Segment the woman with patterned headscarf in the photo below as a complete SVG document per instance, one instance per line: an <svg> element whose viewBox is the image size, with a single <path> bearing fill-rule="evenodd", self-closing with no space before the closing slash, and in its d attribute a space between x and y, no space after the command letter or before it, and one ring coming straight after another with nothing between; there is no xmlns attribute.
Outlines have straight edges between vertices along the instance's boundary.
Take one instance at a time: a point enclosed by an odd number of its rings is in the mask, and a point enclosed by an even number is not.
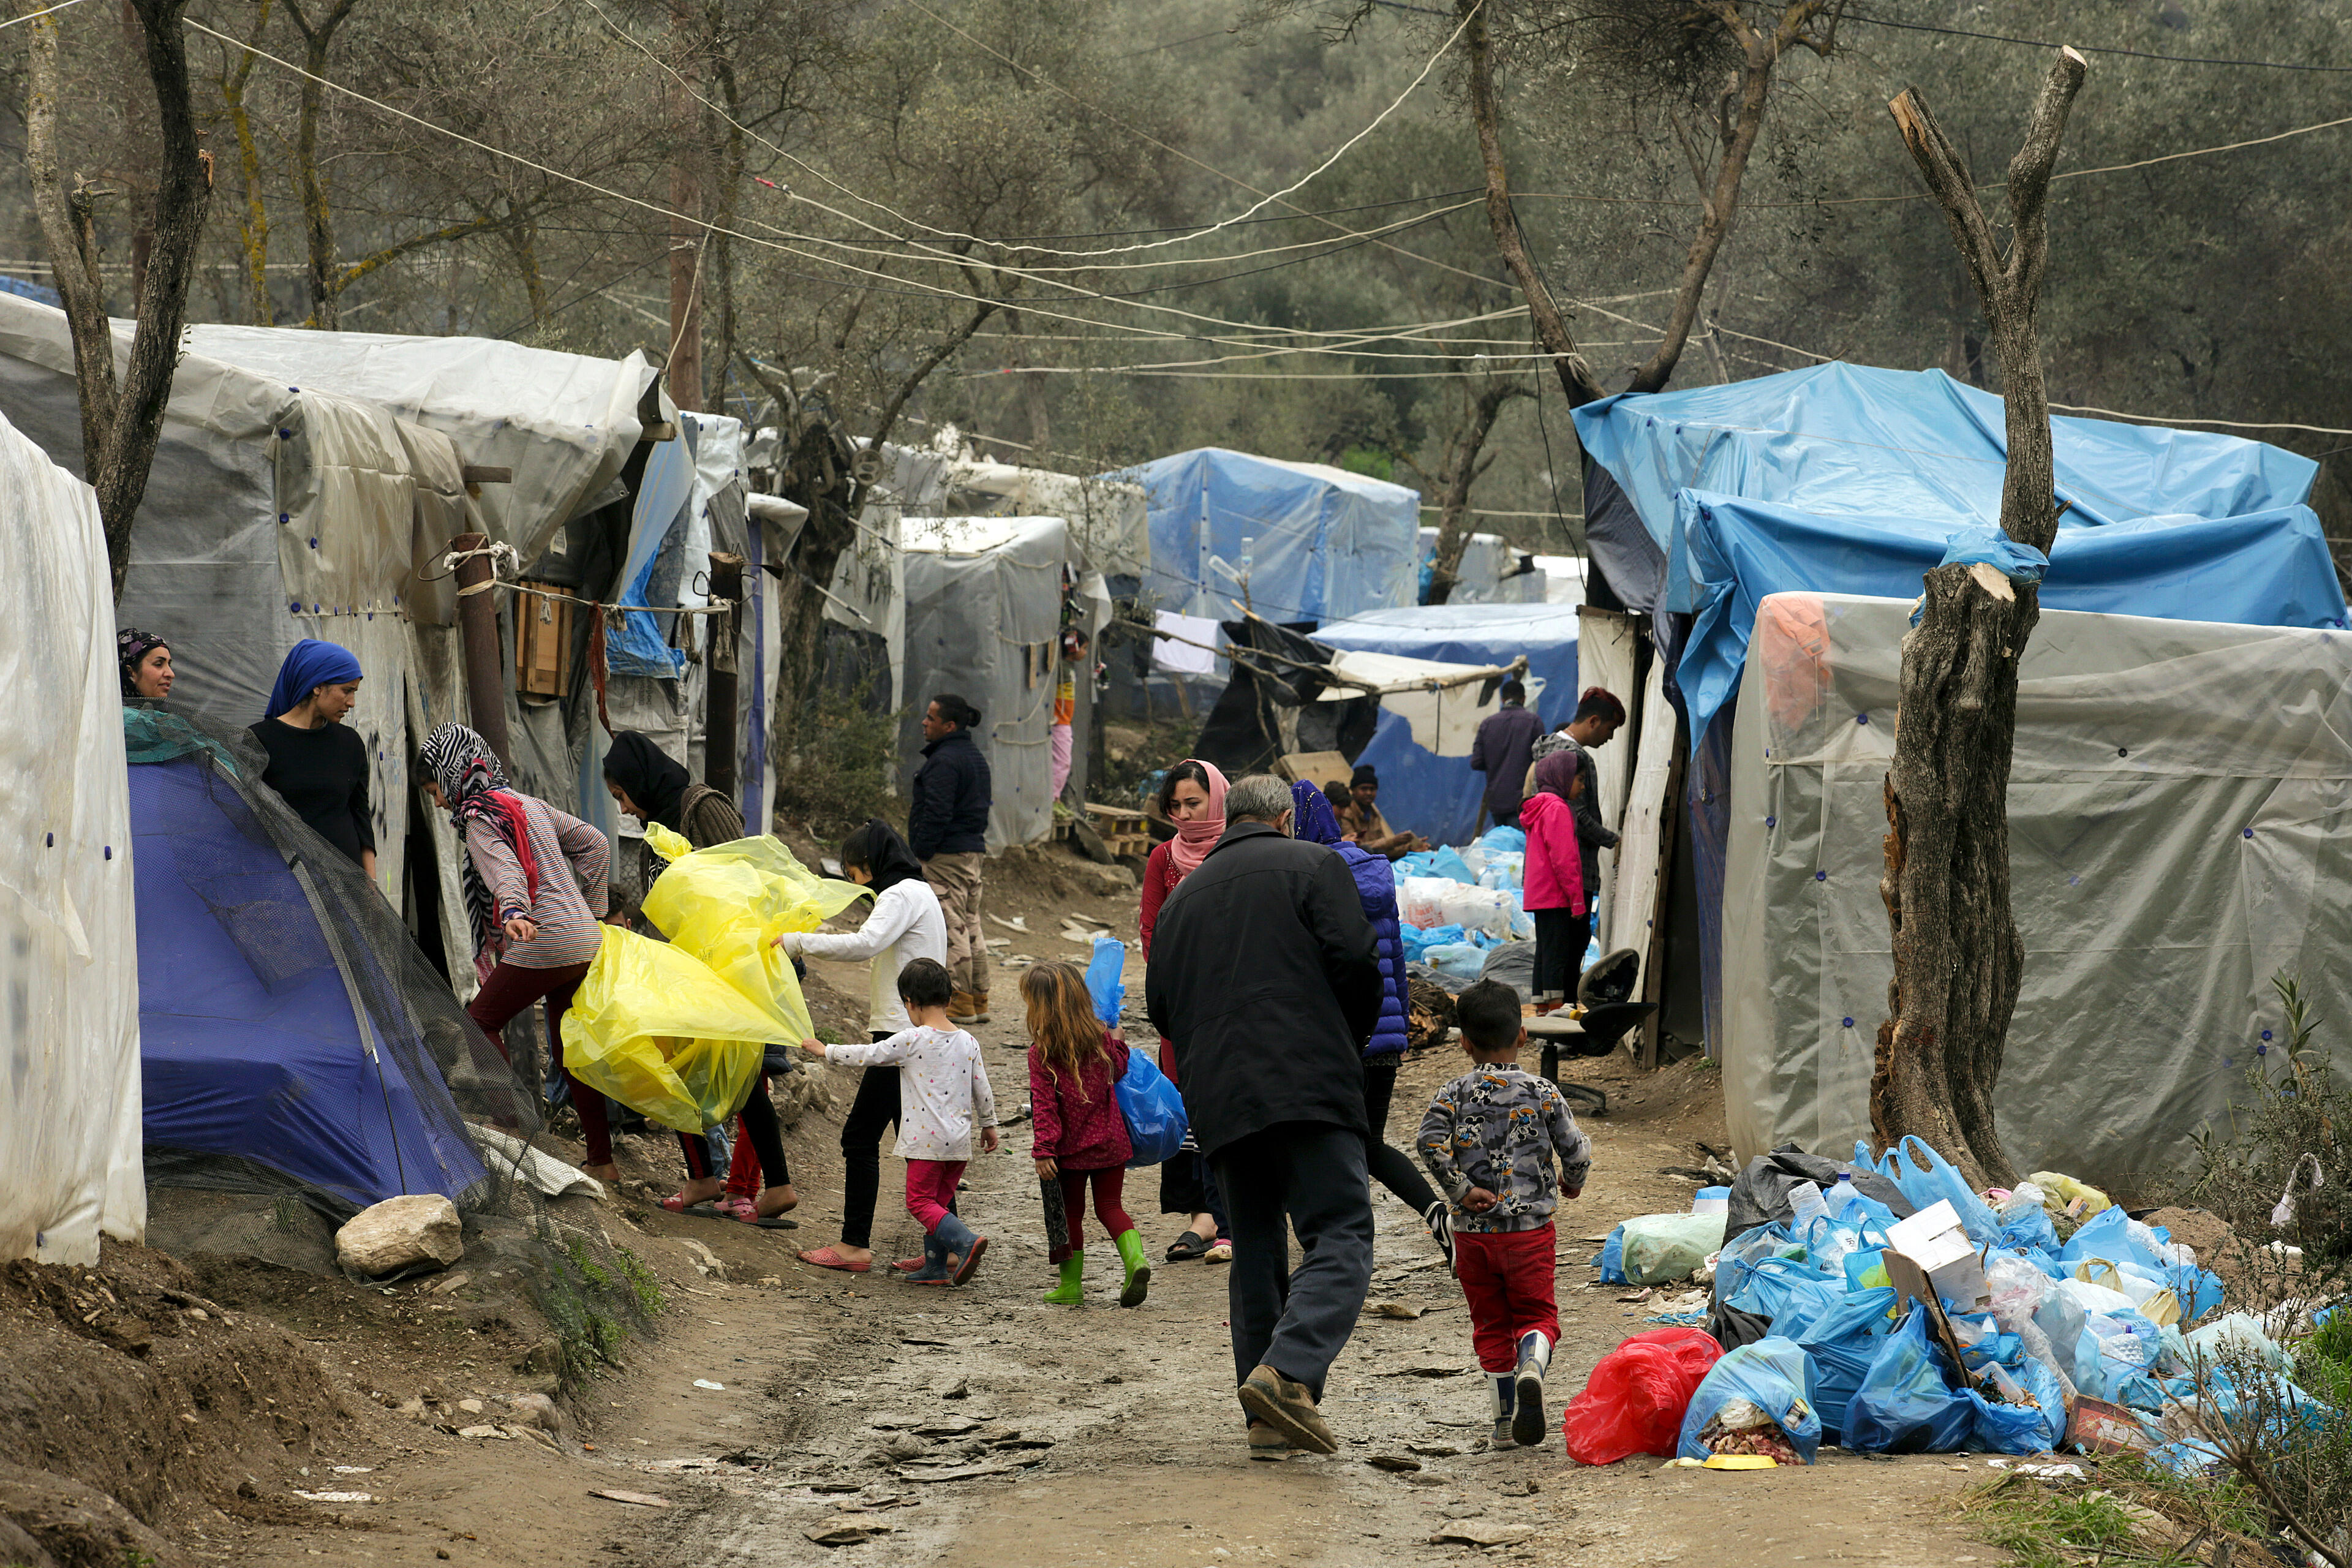
<svg viewBox="0 0 2352 1568"><path fill-rule="evenodd" d="M126 706L143 706L167 700L175 678L171 647L162 637L137 628L124 628L118 632L117 645L122 699Z"/></svg>
<svg viewBox="0 0 2352 1568"><path fill-rule="evenodd" d="M605 1181L617 1181L604 1098L574 1079L562 1061L562 1019L601 942L600 921L607 909L609 844L597 828L509 787L503 767L475 730L446 722L426 739L420 760L425 786L467 846L461 873L482 986L467 1011L504 1055L503 1026L537 1002L545 1002L551 1055L569 1087L587 1146L586 1173Z"/></svg>

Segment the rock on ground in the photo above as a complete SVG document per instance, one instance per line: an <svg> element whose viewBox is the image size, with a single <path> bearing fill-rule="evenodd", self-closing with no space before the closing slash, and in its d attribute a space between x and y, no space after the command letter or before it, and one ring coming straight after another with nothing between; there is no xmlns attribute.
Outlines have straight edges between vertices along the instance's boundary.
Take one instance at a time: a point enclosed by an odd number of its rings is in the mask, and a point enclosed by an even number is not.
<svg viewBox="0 0 2352 1568"><path fill-rule="evenodd" d="M460 1260L465 1253L460 1219L451 1200L438 1194L410 1194L385 1200L360 1212L336 1234L337 1261L346 1269L370 1276L380 1276L428 1262L446 1267Z"/></svg>

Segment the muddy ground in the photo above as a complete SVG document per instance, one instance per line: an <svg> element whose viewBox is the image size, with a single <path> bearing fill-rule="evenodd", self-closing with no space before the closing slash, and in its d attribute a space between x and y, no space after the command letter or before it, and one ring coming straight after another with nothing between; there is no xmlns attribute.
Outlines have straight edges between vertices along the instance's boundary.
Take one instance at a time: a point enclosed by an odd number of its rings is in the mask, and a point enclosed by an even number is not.
<svg viewBox="0 0 2352 1568"><path fill-rule="evenodd" d="M1745 1474L1662 1470L1654 1458L1581 1470L1559 1451L1557 1413L1594 1361L1656 1310L1592 1283L1599 1237L1626 1215L1686 1207L1694 1182L1662 1173L1723 1143L1717 1080L1697 1063L1639 1076L1623 1055L1570 1069L1611 1091L1611 1114L1584 1121L1596 1144L1593 1180L1562 1219L1552 1435L1544 1448L1490 1450L1465 1308L1415 1215L1381 1192L1373 1301L1419 1310L1419 1317L1367 1314L1326 1395L1341 1453L1251 1461L1233 1397L1223 1268L1201 1262L1160 1266L1145 1306L1117 1307L1115 1253L1090 1235L1087 1306L1056 1310L1038 1300L1051 1283L1024 1121L971 1169L962 1211L992 1242L974 1282L949 1292L801 1265L793 1249L834 1239L839 1214L837 1116L854 1085L826 1072L790 1132L801 1227L770 1231L661 1212L678 1164L668 1137L623 1139L624 1186L603 1202L559 1198L551 1212L608 1272L638 1259L663 1304L585 1378L560 1376L562 1345L501 1249L484 1244L447 1275L368 1288L334 1275L303 1215L231 1194L158 1194L157 1248L111 1247L99 1271L9 1268L0 1285L0 1516L38 1505L32 1543L0 1532L0 1563L437 1563L624 1564L645 1568L832 1562L1181 1565L1418 1563L1475 1556L1550 1563L1994 1563L2004 1559L1958 1522L1954 1492L1987 1474L1981 1458L1866 1460L1829 1451L1816 1468ZM1005 865L992 884L1002 955L1085 956L1055 933L1072 914L1132 938L1133 892L1053 853ZM982 1042L1007 1115L1027 1100L1013 973L1001 971ZM1388 1136L1404 1145L1429 1090L1461 1069L1450 1047L1407 1062ZM813 993L825 1027L858 1038L864 974L820 964ZM920 1231L896 1203L901 1167L886 1154L877 1255L914 1255ZM1128 1201L1156 1261L1181 1222L1156 1214L1156 1173L1133 1174Z"/></svg>

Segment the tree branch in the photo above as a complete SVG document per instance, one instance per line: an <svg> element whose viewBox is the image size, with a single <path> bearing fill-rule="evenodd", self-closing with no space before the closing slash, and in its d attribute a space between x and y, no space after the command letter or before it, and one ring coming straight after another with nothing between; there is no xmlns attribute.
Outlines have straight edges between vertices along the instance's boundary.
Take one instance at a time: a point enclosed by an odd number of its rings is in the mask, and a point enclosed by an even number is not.
<svg viewBox="0 0 2352 1568"><path fill-rule="evenodd" d="M906 406L925 379L965 343L999 308L995 301L985 301L960 327L934 347L908 372L878 418L869 448L877 458ZM853 516L862 509L873 486L872 479L859 479L849 510Z"/></svg>
<svg viewBox="0 0 2352 1568"><path fill-rule="evenodd" d="M1508 172L1500 140L1499 113L1495 94L1491 40L1484 10L1486 0L1456 0L1456 14L1461 20L1468 101L1484 165L1486 214L1498 252L1517 284L1530 312L1539 346L1549 355L1571 408L1604 396L1564 317L1530 258L1511 198Z"/></svg>

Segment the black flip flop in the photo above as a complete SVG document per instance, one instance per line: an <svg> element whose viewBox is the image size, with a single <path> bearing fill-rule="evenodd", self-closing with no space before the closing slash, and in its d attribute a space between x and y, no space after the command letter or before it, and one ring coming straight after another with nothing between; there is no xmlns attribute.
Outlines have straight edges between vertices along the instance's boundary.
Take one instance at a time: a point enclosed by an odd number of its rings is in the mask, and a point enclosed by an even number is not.
<svg viewBox="0 0 2352 1568"><path fill-rule="evenodd" d="M1202 1258L1213 1244L1213 1240L1201 1237L1198 1234L1188 1229L1166 1251L1166 1260L1171 1262L1192 1260Z"/></svg>

